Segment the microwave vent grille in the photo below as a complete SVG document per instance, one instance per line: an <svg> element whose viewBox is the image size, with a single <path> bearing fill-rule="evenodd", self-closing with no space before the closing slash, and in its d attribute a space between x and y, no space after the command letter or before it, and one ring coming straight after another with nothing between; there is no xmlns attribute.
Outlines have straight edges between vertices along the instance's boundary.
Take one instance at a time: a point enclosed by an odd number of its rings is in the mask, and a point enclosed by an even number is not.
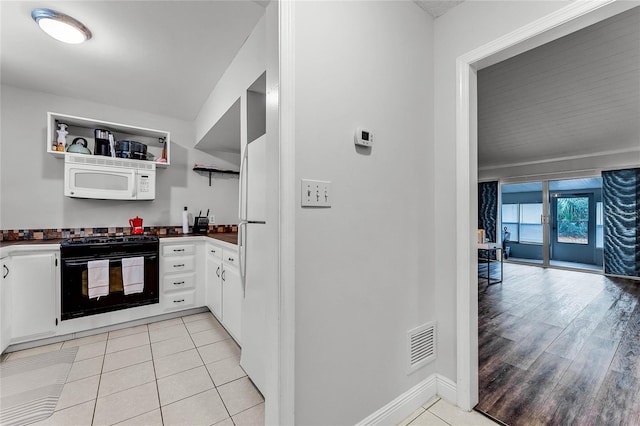
<svg viewBox="0 0 640 426"><path fill-rule="evenodd" d="M105 166L117 167L141 170L155 170L155 163L151 162L138 161L134 160L125 160L116 158L100 156L78 155L66 155L65 161L69 163Z"/></svg>

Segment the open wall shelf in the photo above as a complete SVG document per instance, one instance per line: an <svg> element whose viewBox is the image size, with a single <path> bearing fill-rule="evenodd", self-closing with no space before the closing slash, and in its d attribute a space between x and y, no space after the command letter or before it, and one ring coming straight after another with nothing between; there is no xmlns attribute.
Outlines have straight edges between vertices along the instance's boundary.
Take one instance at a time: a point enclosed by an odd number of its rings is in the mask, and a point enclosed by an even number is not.
<svg viewBox="0 0 640 426"><path fill-rule="evenodd" d="M239 171L229 170L225 170L216 168L200 166L194 166L193 170L199 172L203 172L208 173L209 181L209 186L211 186L211 177L213 173L219 173L226 174L239 175Z"/></svg>
<svg viewBox="0 0 640 426"><path fill-rule="evenodd" d="M76 137L82 137L86 139L91 153L95 152L94 129L104 129L112 132L116 141L121 140L133 140L147 145L147 153L154 155L154 160L129 160L136 161L153 162L158 167L166 167L170 165L170 132L133 126L117 123L56 113L48 112L47 117L47 152L57 157L64 158L67 152L52 150L53 146L57 140L58 123L67 123L66 149ZM159 162L155 161L161 157L166 140L166 162Z"/></svg>

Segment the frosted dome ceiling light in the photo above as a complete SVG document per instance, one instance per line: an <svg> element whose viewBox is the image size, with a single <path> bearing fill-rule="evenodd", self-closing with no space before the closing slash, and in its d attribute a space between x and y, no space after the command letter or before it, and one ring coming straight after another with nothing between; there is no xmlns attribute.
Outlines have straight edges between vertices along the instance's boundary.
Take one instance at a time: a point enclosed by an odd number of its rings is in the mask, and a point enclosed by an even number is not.
<svg viewBox="0 0 640 426"><path fill-rule="evenodd" d="M67 15L50 9L40 8L32 10L31 17L36 21L42 30L52 37L60 41L71 44L78 44L90 39L92 35L89 29L80 22L73 18Z"/></svg>

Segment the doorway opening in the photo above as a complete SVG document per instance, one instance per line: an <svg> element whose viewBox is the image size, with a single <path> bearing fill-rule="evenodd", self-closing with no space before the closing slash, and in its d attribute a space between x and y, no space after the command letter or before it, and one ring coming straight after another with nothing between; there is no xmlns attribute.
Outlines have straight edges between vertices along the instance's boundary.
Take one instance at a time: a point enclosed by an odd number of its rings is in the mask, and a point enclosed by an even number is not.
<svg viewBox="0 0 640 426"><path fill-rule="evenodd" d="M634 7L634 3L615 1L597 2L574 2L543 18L535 21L458 57L456 63L456 85L458 94L456 101L456 199L457 205L456 232L456 343L457 369L456 398L458 406L470 411L478 401L478 317L477 238L476 233L478 222L476 214L478 206L477 187L478 181L477 70L481 69L586 27L595 22L599 22Z"/></svg>

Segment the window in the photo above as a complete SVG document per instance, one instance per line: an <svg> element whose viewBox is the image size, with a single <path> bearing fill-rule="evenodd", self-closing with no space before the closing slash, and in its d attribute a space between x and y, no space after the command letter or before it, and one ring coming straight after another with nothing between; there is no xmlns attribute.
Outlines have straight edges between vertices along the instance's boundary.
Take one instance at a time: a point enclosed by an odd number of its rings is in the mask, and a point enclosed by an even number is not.
<svg viewBox="0 0 640 426"><path fill-rule="evenodd" d="M519 241L518 227L519 217L519 204L502 204L502 225L501 230L503 233L506 226L508 232L510 233L509 240L515 242ZM504 233L503 236L504 239Z"/></svg>
<svg viewBox="0 0 640 426"><path fill-rule="evenodd" d="M597 202L596 205L596 248L603 248L603 202Z"/></svg>
<svg viewBox="0 0 640 426"><path fill-rule="evenodd" d="M530 203L526 204L520 204L520 242L525 243L543 243L543 226L541 222L542 210L542 203Z"/></svg>
<svg viewBox="0 0 640 426"><path fill-rule="evenodd" d="M509 241L515 242L541 244L543 241L543 228L541 223L542 207L542 203L524 203L520 204L502 204L502 229L507 226L507 231L511 233Z"/></svg>
<svg viewBox="0 0 640 426"><path fill-rule="evenodd" d="M588 197L559 197L556 199L557 207L557 243L588 244L589 199Z"/></svg>

